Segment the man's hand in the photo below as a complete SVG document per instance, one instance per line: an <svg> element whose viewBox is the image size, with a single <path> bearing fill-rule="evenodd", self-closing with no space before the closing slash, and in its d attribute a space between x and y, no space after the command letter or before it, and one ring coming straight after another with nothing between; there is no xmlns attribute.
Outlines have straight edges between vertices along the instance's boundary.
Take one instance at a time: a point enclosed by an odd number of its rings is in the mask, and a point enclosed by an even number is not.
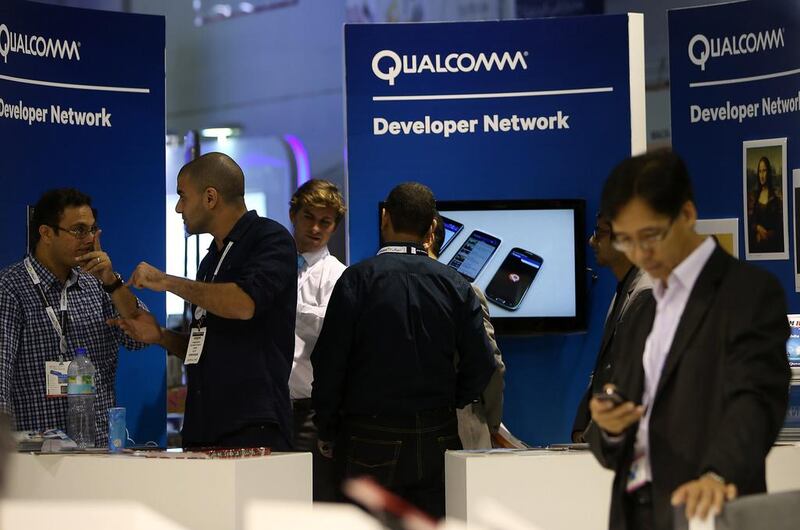
<svg viewBox="0 0 800 530"><path fill-rule="evenodd" d="M143 310L138 310L131 318L124 318L108 319L107 324L112 326L116 326L123 330L128 336L137 341L149 344L161 343L163 331L154 316L148 312Z"/></svg>
<svg viewBox="0 0 800 530"><path fill-rule="evenodd" d="M688 521L696 516L703 520L709 515L709 509L714 516L720 514L724 503L737 498L737 487L733 484L726 484L709 474L705 474L698 479L686 483L677 488L672 495L671 500L672 506L686 505L685 514Z"/></svg>
<svg viewBox="0 0 800 530"><path fill-rule="evenodd" d="M152 266L145 262L141 262L136 268L125 286L132 286L141 289L147 289L158 292L162 292L167 289L166 282L167 275L162 271Z"/></svg>
<svg viewBox="0 0 800 530"><path fill-rule="evenodd" d="M100 237L103 230L98 230L94 237L93 250L76 258L77 263L83 271L95 277L102 282L103 285L110 285L116 281L111 260L107 253L102 250L100 243Z"/></svg>
<svg viewBox="0 0 800 530"><path fill-rule="evenodd" d="M622 434L629 426L640 420L644 413L644 406L638 406L634 403L630 401L617 405L612 402L607 400L602 400L594 397L590 400L589 407L593 421L603 430L607 433L614 436Z"/></svg>
<svg viewBox="0 0 800 530"><path fill-rule="evenodd" d="M324 457L329 458L333 458L334 442L329 442L321 440L318 440L318 443L317 443L319 451Z"/></svg>

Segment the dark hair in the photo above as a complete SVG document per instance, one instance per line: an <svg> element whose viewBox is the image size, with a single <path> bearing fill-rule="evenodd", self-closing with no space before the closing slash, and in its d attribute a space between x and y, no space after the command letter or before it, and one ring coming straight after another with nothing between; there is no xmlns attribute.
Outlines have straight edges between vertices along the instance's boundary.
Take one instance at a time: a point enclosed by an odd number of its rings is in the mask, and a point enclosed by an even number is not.
<svg viewBox="0 0 800 530"><path fill-rule="evenodd" d="M684 162L671 149L664 149L625 159L615 167L607 179L602 192L599 215L611 221L616 218L622 208L635 198L640 198L654 211L672 218L676 217L685 203L693 199L692 185Z"/></svg>
<svg viewBox="0 0 800 530"><path fill-rule="evenodd" d="M335 221L337 225L344 215L346 211L343 198L336 185L329 181L321 179L311 179L305 183L295 192L290 201L290 213L295 214L302 208L333 208L337 211Z"/></svg>
<svg viewBox="0 0 800 530"><path fill-rule="evenodd" d="M436 205L434 196L430 188L422 184L414 182L407 182L399 185L391 190L385 201L385 210L390 216L393 228L397 232L404 232L423 237L430 228L436 212Z"/></svg>
<svg viewBox="0 0 800 530"><path fill-rule="evenodd" d="M202 192L210 187L216 189L220 197L227 203L235 203L243 200L245 191L243 170L230 156L217 152L211 152L203 155L183 166L178 175L187 175L194 187Z"/></svg>
<svg viewBox="0 0 800 530"><path fill-rule="evenodd" d="M773 184L773 170L770 162L767 157L761 157L758 162L756 166L756 193L759 194L764 187L768 190L768 196L774 196L775 192ZM759 169L761 162L765 163L767 173L766 180L764 186L761 185L760 180L758 175Z"/></svg>
<svg viewBox="0 0 800 530"><path fill-rule="evenodd" d="M55 227L59 225L65 209L72 207L91 206L91 197L73 188L62 188L46 191L39 199L35 205L29 228L29 240L31 252L40 240L39 227L44 226ZM92 207L92 212L97 220L97 211Z"/></svg>
<svg viewBox="0 0 800 530"><path fill-rule="evenodd" d="M441 216L437 212L435 216L436 224L435 228L433 232L433 237L430 250L438 259L445 237L445 231L444 222Z"/></svg>

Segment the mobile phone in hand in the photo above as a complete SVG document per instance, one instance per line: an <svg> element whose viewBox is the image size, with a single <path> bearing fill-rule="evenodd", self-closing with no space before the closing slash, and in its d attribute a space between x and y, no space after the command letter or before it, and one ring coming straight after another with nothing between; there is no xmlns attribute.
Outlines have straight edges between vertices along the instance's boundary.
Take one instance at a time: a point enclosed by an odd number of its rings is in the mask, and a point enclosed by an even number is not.
<svg viewBox="0 0 800 530"><path fill-rule="evenodd" d="M593 397L601 401L607 401L613 403L615 407L620 405L630 400L622 394L616 389L610 386L605 388L600 392L594 393Z"/></svg>

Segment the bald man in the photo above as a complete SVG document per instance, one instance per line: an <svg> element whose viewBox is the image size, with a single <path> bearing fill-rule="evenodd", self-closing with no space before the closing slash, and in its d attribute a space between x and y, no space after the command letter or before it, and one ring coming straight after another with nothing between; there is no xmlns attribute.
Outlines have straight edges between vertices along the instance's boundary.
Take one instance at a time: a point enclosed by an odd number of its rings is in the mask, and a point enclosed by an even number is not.
<svg viewBox="0 0 800 530"><path fill-rule="evenodd" d="M172 292L191 303L193 319L190 334L180 334L160 327L154 318L142 312L132 317L115 321L130 336L145 342L158 344L185 360L188 388L182 437L184 447L269 447L277 451L291 450L292 416L288 384L293 359L297 272L295 243L289 232L278 223L247 210L244 199L244 176L240 167L229 157L221 153L208 153L185 165L178 174L176 211L182 215L188 234L209 233L215 238L198 270L195 281L169 275L144 262L138 265L128 283L137 288Z"/></svg>

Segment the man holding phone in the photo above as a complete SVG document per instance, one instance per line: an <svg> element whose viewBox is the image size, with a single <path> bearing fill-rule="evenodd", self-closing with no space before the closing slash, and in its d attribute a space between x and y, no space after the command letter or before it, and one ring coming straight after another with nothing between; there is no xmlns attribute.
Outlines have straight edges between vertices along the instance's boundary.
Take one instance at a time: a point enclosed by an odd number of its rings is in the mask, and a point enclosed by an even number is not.
<svg viewBox="0 0 800 530"><path fill-rule="evenodd" d="M697 213L685 164L672 151L659 151L624 160L612 172L604 187L600 209L611 220L614 246L654 279L655 307L631 316L630 326L616 337L614 347L619 356L608 398L595 397L589 402L593 423L587 434L592 450L602 465L615 471L609 527L615 529L673 529L673 506L685 505L686 518L720 512L725 501L742 494L765 492L765 459L782 425L787 405L790 373L784 346L789 334L783 290L773 275L732 258L711 238L695 233Z"/></svg>

